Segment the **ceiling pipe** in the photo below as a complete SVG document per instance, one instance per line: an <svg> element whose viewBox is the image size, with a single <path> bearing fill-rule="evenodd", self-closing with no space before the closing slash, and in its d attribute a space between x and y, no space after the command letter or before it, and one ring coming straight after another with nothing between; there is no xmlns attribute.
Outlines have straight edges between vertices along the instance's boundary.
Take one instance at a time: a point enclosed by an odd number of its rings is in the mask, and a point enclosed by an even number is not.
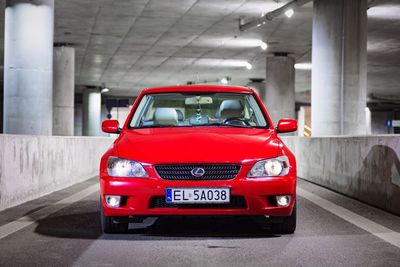
<svg viewBox="0 0 400 267"><path fill-rule="evenodd" d="M313 0L294 0L286 4L281 7L274 10L257 19L248 22L244 22L244 18L239 18L239 30L242 31L246 31L262 25L266 24L267 21L271 21L277 17L281 16L283 14L287 11L291 9L295 10L296 9L312 1ZM368 3L368 8L382 4L382 3L388 1L386 0L369 0Z"/></svg>
<svg viewBox="0 0 400 267"><path fill-rule="evenodd" d="M242 31L246 31L260 26L264 24L268 21L272 21L275 18L282 15L283 14L287 11L291 9L295 10L296 9L301 6L307 3L313 1L311 0L295 0L283 5L283 6L272 11L259 18L246 23L245 23L243 18L239 18L239 30Z"/></svg>

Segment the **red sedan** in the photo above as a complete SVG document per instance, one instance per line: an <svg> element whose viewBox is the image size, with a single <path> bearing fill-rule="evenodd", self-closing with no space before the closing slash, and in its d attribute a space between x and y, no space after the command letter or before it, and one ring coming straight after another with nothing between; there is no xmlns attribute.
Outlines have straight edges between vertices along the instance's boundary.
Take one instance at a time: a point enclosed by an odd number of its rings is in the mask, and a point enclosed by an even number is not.
<svg viewBox="0 0 400 267"><path fill-rule="evenodd" d="M103 155L100 166L101 202L101 221L103 231L107 233L122 233L127 231L129 222L139 221L146 217L200 215L226 216L245 215L262 217L276 232L284 234L293 233L296 227L296 161L294 156L278 137L278 133L297 131L297 124L295 120L283 119L274 127L260 98L252 89L244 87L196 85L146 89L138 97L122 129L116 120L103 121L102 128L104 132L120 134L110 149Z"/></svg>

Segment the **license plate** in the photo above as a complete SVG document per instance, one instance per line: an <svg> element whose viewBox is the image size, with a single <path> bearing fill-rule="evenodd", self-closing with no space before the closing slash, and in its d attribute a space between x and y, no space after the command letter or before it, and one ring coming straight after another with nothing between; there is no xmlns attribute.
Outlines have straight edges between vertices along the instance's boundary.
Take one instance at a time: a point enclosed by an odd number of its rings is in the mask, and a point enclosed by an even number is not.
<svg viewBox="0 0 400 267"><path fill-rule="evenodd" d="M186 204L195 203L230 203L230 188L166 188L166 203Z"/></svg>

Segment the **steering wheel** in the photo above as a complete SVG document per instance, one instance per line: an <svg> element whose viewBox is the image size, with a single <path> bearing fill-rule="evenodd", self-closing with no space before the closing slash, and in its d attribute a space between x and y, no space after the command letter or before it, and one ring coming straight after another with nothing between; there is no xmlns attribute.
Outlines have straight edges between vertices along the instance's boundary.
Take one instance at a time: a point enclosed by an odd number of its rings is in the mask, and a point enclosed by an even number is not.
<svg viewBox="0 0 400 267"><path fill-rule="evenodd" d="M239 121L243 123L245 124L243 125L250 126L252 125L246 120L242 118L238 118L232 117L234 118L226 118L223 122L224 124L228 124L231 121Z"/></svg>

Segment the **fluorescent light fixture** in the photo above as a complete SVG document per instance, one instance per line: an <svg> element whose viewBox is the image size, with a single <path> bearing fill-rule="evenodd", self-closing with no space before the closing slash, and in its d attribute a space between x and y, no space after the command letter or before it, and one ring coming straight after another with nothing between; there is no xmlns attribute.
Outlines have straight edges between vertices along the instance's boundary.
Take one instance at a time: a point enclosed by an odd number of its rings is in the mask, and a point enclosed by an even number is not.
<svg viewBox="0 0 400 267"><path fill-rule="evenodd" d="M286 10L284 14L289 18L291 18L292 17L294 13L293 9L288 9L287 12Z"/></svg>
<svg viewBox="0 0 400 267"><path fill-rule="evenodd" d="M267 43L266 43L262 41L261 41L260 45L261 49L265 51L268 47Z"/></svg>
<svg viewBox="0 0 400 267"><path fill-rule="evenodd" d="M312 68L312 63L296 63L294 66L295 69L302 70L311 70Z"/></svg>
<svg viewBox="0 0 400 267"><path fill-rule="evenodd" d="M240 37L234 38L226 38L222 39L217 37L209 37L204 40L201 41L201 45L204 46L211 47L222 46L230 48L241 48L239 49L246 48L259 47L262 41L263 40L261 40L257 38L247 38L239 36ZM259 24L262 25L262 23Z"/></svg>
<svg viewBox="0 0 400 267"><path fill-rule="evenodd" d="M109 92L110 90L106 85L105 83L102 83L100 88L100 92L101 94Z"/></svg>
<svg viewBox="0 0 400 267"><path fill-rule="evenodd" d="M100 92L101 94L109 92L111 90L109 88L105 87L106 88L102 88Z"/></svg>
<svg viewBox="0 0 400 267"><path fill-rule="evenodd" d="M228 80L225 76L224 78L222 78L220 82L223 84L228 84Z"/></svg>
<svg viewBox="0 0 400 267"><path fill-rule="evenodd" d="M393 20L399 20L400 18L400 6L393 4L384 4L386 5L378 6L374 6L369 8L367 12L368 16L368 17L380 19Z"/></svg>
<svg viewBox="0 0 400 267"><path fill-rule="evenodd" d="M218 67L244 67L252 69L251 68L251 64L247 61L243 60L231 59L226 59L219 62Z"/></svg>
<svg viewBox="0 0 400 267"><path fill-rule="evenodd" d="M196 61L194 64L198 66L206 66L207 68L212 67L225 68L229 68L244 67L248 69L252 69L252 66L248 61L235 59L222 59L224 60L218 59L212 59L204 58Z"/></svg>

